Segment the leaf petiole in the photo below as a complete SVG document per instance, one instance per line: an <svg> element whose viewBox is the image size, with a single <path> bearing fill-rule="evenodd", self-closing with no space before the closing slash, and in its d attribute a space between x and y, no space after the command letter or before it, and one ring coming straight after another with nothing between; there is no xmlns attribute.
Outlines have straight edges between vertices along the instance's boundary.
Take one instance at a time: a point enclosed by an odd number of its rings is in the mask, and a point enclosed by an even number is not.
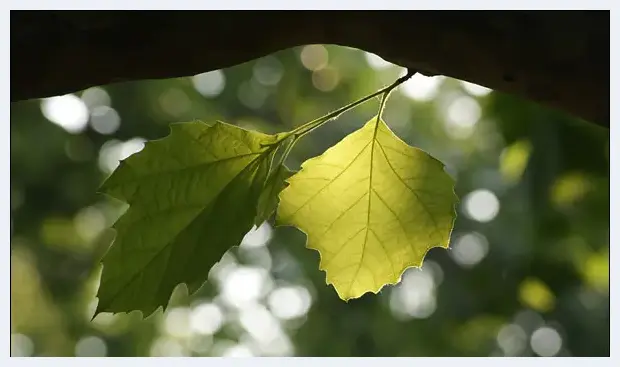
<svg viewBox="0 0 620 367"><path fill-rule="evenodd" d="M336 118L343 113L364 103L376 96L383 95L385 99L389 93L394 89L412 77L417 72L414 70L408 69L407 74L400 78L390 85L383 88L373 93L340 108L323 116L304 124L285 134L287 137L291 135L300 138L329 121Z"/></svg>
<svg viewBox="0 0 620 367"><path fill-rule="evenodd" d="M375 97L382 95L379 111L379 116L380 116L388 96L394 89L412 77L418 71L408 69L407 73L391 84L373 93L331 112L323 116L308 122L288 132L278 134L278 138L274 142L263 144L261 145L265 147L270 146L278 146L292 136L293 140L288 145L283 155L281 163L283 163L297 141L307 134L323 125L329 121L338 117L343 113L360 105Z"/></svg>

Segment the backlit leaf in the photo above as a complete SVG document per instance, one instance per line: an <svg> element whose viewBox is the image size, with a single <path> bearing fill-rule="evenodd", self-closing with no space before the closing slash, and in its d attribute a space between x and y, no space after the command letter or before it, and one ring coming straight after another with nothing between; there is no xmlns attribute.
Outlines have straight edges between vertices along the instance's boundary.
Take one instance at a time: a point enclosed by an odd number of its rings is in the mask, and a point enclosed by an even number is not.
<svg viewBox="0 0 620 367"><path fill-rule="evenodd" d="M377 293L384 285L397 283L407 267L419 267L429 249L435 247L447 248L455 216L456 196L454 192L454 181L444 170L443 164L421 150L409 146L393 134L384 122L374 118L362 128L351 134L320 156L306 161L299 172L288 179L289 186L281 192L277 224L297 226L308 235L307 247L318 250L321 257L320 269L326 271L327 284L333 284L340 297L345 300L359 297L368 292Z"/></svg>
<svg viewBox="0 0 620 367"><path fill-rule="evenodd" d="M257 207L273 157L276 137L246 130L220 122L210 125L200 122L172 124L170 135L163 139L147 143L144 150L126 159L103 185L101 191L130 205L129 209L114 225L117 235L115 241L103 259L103 271L98 295L99 301L97 312L127 312L140 309L146 317L160 306L166 307L172 292L179 283L186 283L191 294L204 283L211 268L230 247L239 245L245 234L251 229L257 214Z"/></svg>

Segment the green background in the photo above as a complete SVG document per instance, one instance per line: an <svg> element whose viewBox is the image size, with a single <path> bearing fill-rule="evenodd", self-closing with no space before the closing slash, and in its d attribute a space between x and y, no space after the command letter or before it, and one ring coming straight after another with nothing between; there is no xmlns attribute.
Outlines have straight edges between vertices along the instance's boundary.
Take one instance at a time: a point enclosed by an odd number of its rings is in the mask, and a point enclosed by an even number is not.
<svg viewBox="0 0 620 367"><path fill-rule="evenodd" d="M184 287L177 287L169 309L142 321L140 314L99 315L91 322L100 272L99 260L114 238L110 227L126 207L95 192L121 159L136 151L144 140L165 137L170 122L216 119L268 133L287 131L391 83L405 71L363 51L344 47L313 45L284 51L231 68L187 78L133 82L96 87L67 96L11 104L11 355L16 356L463 356L609 356L609 131L517 98L449 78L416 76L392 94L383 117L399 137L439 158L457 180L456 190L461 199L450 250L432 249L421 269L408 269L399 285L344 303L318 269L318 253L304 248L304 234L292 228L273 228L267 223L248 235L240 247L231 249L211 272L207 283L189 298ZM304 160L320 154L377 113L378 99L365 104L322 127L297 144L286 164L296 170Z"/></svg>

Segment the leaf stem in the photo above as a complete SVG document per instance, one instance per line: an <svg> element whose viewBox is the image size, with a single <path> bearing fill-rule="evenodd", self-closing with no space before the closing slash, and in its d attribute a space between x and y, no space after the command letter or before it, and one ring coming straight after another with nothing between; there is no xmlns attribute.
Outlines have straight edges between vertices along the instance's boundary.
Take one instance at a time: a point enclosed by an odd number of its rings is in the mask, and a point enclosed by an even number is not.
<svg viewBox="0 0 620 367"><path fill-rule="evenodd" d="M343 113L379 95L383 95L382 102L379 113L380 114L384 106L388 94L394 89L412 77L417 72L414 70L408 69L407 74L400 78L390 85L362 98L325 115L300 126L285 134L286 137L294 135L296 139L300 138L329 121L337 117Z"/></svg>
<svg viewBox="0 0 620 367"><path fill-rule="evenodd" d="M295 136L288 142L288 143L285 148L280 159L280 165L284 165L285 162L288 156L295 144L299 139L301 137Z"/></svg>
<svg viewBox="0 0 620 367"><path fill-rule="evenodd" d="M388 97L393 90L416 74L417 70L408 69L406 74L391 84L373 93L353 102L323 116L306 123L288 132L279 134L280 135L274 143L264 144L272 147L269 151L276 149L286 140L292 137L286 146L279 164L283 164L297 141L307 134L331 120L336 118L343 113L358 106L375 97L380 95L382 96L379 109L378 119L380 119Z"/></svg>

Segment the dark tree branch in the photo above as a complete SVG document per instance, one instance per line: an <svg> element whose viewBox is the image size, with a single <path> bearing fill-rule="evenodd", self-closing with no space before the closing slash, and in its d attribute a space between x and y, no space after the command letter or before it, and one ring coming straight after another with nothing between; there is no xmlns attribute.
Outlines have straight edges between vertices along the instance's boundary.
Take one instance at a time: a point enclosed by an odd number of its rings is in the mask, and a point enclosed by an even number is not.
<svg viewBox="0 0 620 367"><path fill-rule="evenodd" d="M397 12L197 12L38 12L12 11L11 19L11 101L65 94L92 86L132 80L179 77L232 66L290 47L316 43L350 46L378 54L385 59L428 75L440 74L472 82L551 106L602 126L609 127L609 11L515 12L486 11L476 12L401 11Z"/></svg>

